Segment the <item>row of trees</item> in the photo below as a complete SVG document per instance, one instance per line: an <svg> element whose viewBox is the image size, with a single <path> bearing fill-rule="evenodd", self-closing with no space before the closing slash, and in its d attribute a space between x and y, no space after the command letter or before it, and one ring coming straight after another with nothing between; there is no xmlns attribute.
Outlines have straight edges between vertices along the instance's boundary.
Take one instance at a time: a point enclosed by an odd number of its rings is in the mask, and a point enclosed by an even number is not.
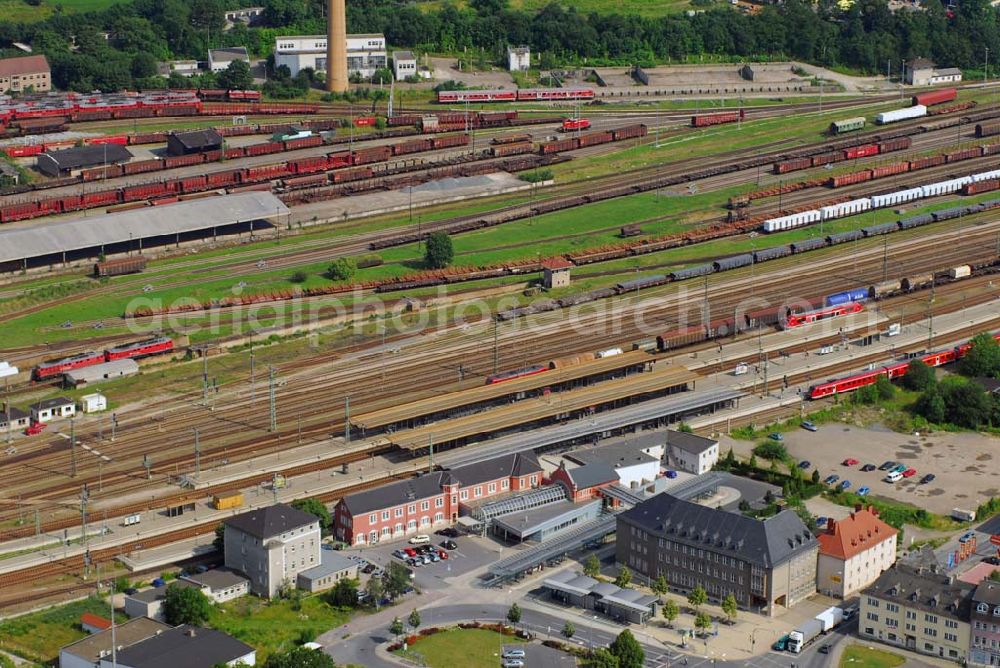
<svg viewBox="0 0 1000 668"><path fill-rule="evenodd" d="M900 60L923 56L954 67L979 67L987 49L1000 53L1000 27L988 0L963 0L949 16L942 3L929 2L919 11L890 12L886 0L860 0L844 11L834 0L786 0L752 16L731 10L718 0L694 0L710 10L690 16L682 14L653 18L629 14L585 14L555 2L534 13L510 9L506 0L472 0L464 10L450 3L432 12L404 0L355 0L348 4L348 27L351 32L384 32L391 45L428 51L480 53L500 61L507 44L529 44L541 57L543 68L566 62L640 64L710 55L743 59L788 57L830 66L841 65L869 72L884 72L889 61L897 72ZM324 29L323 0L265 0L265 27L238 26L223 33L223 11L239 4L238 0L134 0L97 12L69 15L59 12L44 21L30 24L0 24L0 44L27 42L50 58L56 85L81 90L164 85L154 77L156 61L177 58L205 59L208 47L246 46L251 53L268 56L279 33L320 34Z"/></svg>

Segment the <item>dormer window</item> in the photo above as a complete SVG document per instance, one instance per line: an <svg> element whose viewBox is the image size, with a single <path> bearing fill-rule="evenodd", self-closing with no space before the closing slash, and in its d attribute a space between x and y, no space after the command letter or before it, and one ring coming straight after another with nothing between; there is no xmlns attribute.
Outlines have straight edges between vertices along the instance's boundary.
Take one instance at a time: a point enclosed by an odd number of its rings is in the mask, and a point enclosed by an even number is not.
<svg viewBox="0 0 1000 668"><path fill-rule="evenodd" d="M1000 617L1000 606L996 606L993 611L993 615L996 616Z"/></svg>
<svg viewBox="0 0 1000 668"><path fill-rule="evenodd" d="M977 611L981 613L988 613L989 609L988 605L984 603L980 603L977 607Z"/></svg>

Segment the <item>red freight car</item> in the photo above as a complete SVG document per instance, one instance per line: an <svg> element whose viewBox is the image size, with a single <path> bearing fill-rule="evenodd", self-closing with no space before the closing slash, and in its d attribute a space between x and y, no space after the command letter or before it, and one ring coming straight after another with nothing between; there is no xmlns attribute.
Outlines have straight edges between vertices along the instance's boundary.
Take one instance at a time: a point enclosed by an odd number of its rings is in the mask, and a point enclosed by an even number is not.
<svg viewBox="0 0 1000 668"><path fill-rule="evenodd" d="M27 219L37 216L38 206L38 202L24 202L22 203L10 204L0 208L0 223L4 223Z"/></svg>
<svg viewBox="0 0 1000 668"><path fill-rule="evenodd" d="M323 139L318 136L312 136L303 138L284 141L284 150L289 151L315 147L323 144Z"/></svg>
<svg viewBox="0 0 1000 668"><path fill-rule="evenodd" d="M247 156L247 152L245 147L231 147L223 149L223 155L224 159L228 160L242 158Z"/></svg>
<svg viewBox="0 0 1000 668"><path fill-rule="evenodd" d="M149 200L149 204L153 206L158 206L176 203L181 200L178 195L169 195Z"/></svg>
<svg viewBox="0 0 1000 668"><path fill-rule="evenodd" d="M869 169L837 176L828 180L827 185L834 188L850 185L870 180L872 177L872 170Z"/></svg>
<svg viewBox="0 0 1000 668"><path fill-rule="evenodd" d="M773 174L783 174L808 168L812 166L812 160L808 157L803 157L801 158L795 158L779 162L773 164Z"/></svg>
<svg viewBox="0 0 1000 668"><path fill-rule="evenodd" d="M224 151L220 149L203 152L204 162L215 162L223 159L224 155Z"/></svg>
<svg viewBox="0 0 1000 668"><path fill-rule="evenodd" d="M247 156L256 156L276 153L280 152L284 149L284 145L280 142L263 142L265 143L253 144L245 147Z"/></svg>
<svg viewBox="0 0 1000 668"><path fill-rule="evenodd" d="M911 147L912 141L910 137L900 137L881 142L879 145L879 153L884 153L902 150L906 150Z"/></svg>
<svg viewBox="0 0 1000 668"><path fill-rule="evenodd" d="M197 176L188 177L179 179L180 191L184 193L198 192L204 190L207 186L207 175L199 175Z"/></svg>
<svg viewBox="0 0 1000 668"><path fill-rule="evenodd" d="M354 125L357 127L368 127L376 125L376 116L360 116L354 119Z"/></svg>
<svg viewBox="0 0 1000 668"><path fill-rule="evenodd" d="M432 145L434 149L438 149L462 146L468 145L469 141L469 136L465 134L450 134L447 135L436 137L432 139Z"/></svg>
<svg viewBox="0 0 1000 668"><path fill-rule="evenodd" d="M217 187L231 185L239 182L243 171L242 169L235 169L230 170L211 172L206 175L207 183L208 187Z"/></svg>
<svg viewBox="0 0 1000 668"><path fill-rule="evenodd" d="M94 276L101 277L139 273L145 269L147 262L146 258L141 255L113 259L95 263L94 268Z"/></svg>
<svg viewBox="0 0 1000 668"><path fill-rule="evenodd" d="M227 188L227 192L231 194L256 191L271 191L271 186L270 182L269 182L231 187Z"/></svg>
<svg viewBox="0 0 1000 668"><path fill-rule="evenodd" d="M563 120L562 124L559 130L563 132L569 132L589 129L591 126L589 119L583 118L568 118Z"/></svg>
<svg viewBox="0 0 1000 668"><path fill-rule="evenodd" d="M876 167L872 169L872 179L876 179L907 172L909 171L909 162L900 162Z"/></svg>
<svg viewBox="0 0 1000 668"><path fill-rule="evenodd" d="M931 106L952 101L957 98L957 90L954 88L943 89L919 94L912 97L912 106L920 105L927 106Z"/></svg>
<svg viewBox="0 0 1000 668"><path fill-rule="evenodd" d="M123 171L125 175L129 175L162 170L165 168L163 160L159 159L150 159L126 163L123 167Z"/></svg>
<svg viewBox="0 0 1000 668"><path fill-rule="evenodd" d="M263 181L267 181L284 177L290 175L290 172L287 165L283 163L281 164L269 165L246 168L244 175L244 180L249 183Z"/></svg>
<svg viewBox="0 0 1000 668"><path fill-rule="evenodd" d="M560 152L573 150L578 148L578 141L576 137L572 138L541 143L539 146L539 150L540 154L545 155Z"/></svg>
<svg viewBox="0 0 1000 668"><path fill-rule="evenodd" d="M352 154L348 151L344 151L340 152L327 154L327 169L335 169L350 166L353 162Z"/></svg>
<svg viewBox="0 0 1000 668"><path fill-rule="evenodd" d="M392 146L392 154L396 156L428 151L434 147L431 139L421 139L398 143Z"/></svg>
<svg viewBox="0 0 1000 668"><path fill-rule="evenodd" d="M323 174L314 174L303 176L282 179L283 186L290 188L299 188L326 184L328 180L327 176L324 172Z"/></svg>
<svg viewBox="0 0 1000 668"><path fill-rule="evenodd" d="M82 199L85 208L92 208L110 205L122 201L120 191L118 190L103 190L84 194Z"/></svg>
<svg viewBox="0 0 1000 668"><path fill-rule="evenodd" d="M100 167L82 170L81 175L83 181L93 181L119 177L124 174L123 165L109 165Z"/></svg>
<svg viewBox="0 0 1000 668"><path fill-rule="evenodd" d="M581 148L613 142L613 137L611 132L606 131L604 132L593 132L584 134L579 137L579 147Z"/></svg>
<svg viewBox="0 0 1000 668"><path fill-rule="evenodd" d="M842 151L835 151L816 155L812 157L812 166L821 166L827 164L838 162L844 160L844 156Z"/></svg>
<svg viewBox="0 0 1000 668"><path fill-rule="evenodd" d="M517 143L507 143L495 145L490 148L491 155L495 157L503 157L507 156L531 153L534 147L531 141L526 141Z"/></svg>
<svg viewBox="0 0 1000 668"><path fill-rule="evenodd" d="M745 119L745 111L741 109L737 111L696 115L691 117L691 127L705 127L722 124L737 122Z"/></svg>
<svg viewBox="0 0 1000 668"><path fill-rule="evenodd" d="M176 156L169 156L164 159L164 167L168 169L201 164L205 162L204 154L200 153L195 153L195 154Z"/></svg>
<svg viewBox="0 0 1000 668"><path fill-rule="evenodd" d="M116 135L111 136L92 138L86 140L86 144L91 145L101 145L114 144L123 146L128 144L129 139L128 135Z"/></svg>
<svg viewBox="0 0 1000 668"><path fill-rule="evenodd" d="M58 198L47 198L39 201L38 204L38 208L34 217L37 217L61 212Z"/></svg>
<svg viewBox="0 0 1000 668"><path fill-rule="evenodd" d="M986 192L994 191L1000 188L1000 180L992 179L990 180L980 181L967 184L962 187L961 192L962 195L974 195Z"/></svg>
<svg viewBox="0 0 1000 668"><path fill-rule="evenodd" d="M332 173L332 179L334 183L343 183L371 178L372 174L372 170L366 166L362 168L355 168L344 170L336 171Z"/></svg>
<svg viewBox="0 0 1000 668"><path fill-rule="evenodd" d="M974 147L952 152L945 154L945 162L950 163L979 157L983 154L981 147Z"/></svg>
<svg viewBox="0 0 1000 668"><path fill-rule="evenodd" d="M353 155L353 164L357 165L388 161L392 154L392 148L387 146L374 147L356 150Z"/></svg>
<svg viewBox="0 0 1000 668"><path fill-rule="evenodd" d="M844 150L845 160L848 160L876 155L879 153L879 146L875 144L867 144L858 146L850 147Z"/></svg>
<svg viewBox="0 0 1000 668"><path fill-rule="evenodd" d="M58 198L59 202L59 210L63 212L69 212L79 210L84 208L83 199L81 195L73 195L71 196L63 196Z"/></svg>
<svg viewBox="0 0 1000 668"><path fill-rule="evenodd" d="M129 138L129 145L136 145L160 143L165 143L167 140L167 132L152 132L150 133L142 133L131 135Z"/></svg>
<svg viewBox="0 0 1000 668"><path fill-rule="evenodd" d="M165 195L170 194L171 191L165 183L149 183L133 186L125 187L121 189L121 193L122 202L128 203Z"/></svg>
<svg viewBox="0 0 1000 668"><path fill-rule="evenodd" d="M981 147L983 152L983 156L987 156L994 155L1000 153L1000 144L986 144Z"/></svg>
<svg viewBox="0 0 1000 668"><path fill-rule="evenodd" d="M980 138L1000 134L1000 122L992 122L986 123L977 124L975 128L975 137Z"/></svg>
<svg viewBox="0 0 1000 668"><path fill-rule="evenodd" d="M618 141L646 136L648 132L647 126L643 124L637 124L614 129L611 130L614 141Z"/></svg>
<svg viewBox="0 0 1000 668"><path fill-rule="evenodd" d="M328 165L328 159L324 156L318 156L291 161L287 163L290 171L295 174L308 174L327 170Z"/></svg>
<svg viewBox="0 0 1000 668"><path fill-rule="evenodd" d="M916 158L910 161L910 170L913 171L938 166L945 164L945 155L935 155Z"/></svg>

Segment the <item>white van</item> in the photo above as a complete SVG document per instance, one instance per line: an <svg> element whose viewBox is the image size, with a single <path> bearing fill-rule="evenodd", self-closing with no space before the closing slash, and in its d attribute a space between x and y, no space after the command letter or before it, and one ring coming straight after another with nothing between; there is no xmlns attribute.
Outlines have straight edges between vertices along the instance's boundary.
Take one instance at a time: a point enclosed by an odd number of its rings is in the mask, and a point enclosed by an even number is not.
<svg viewBox="0 0 1000 668"><path fill-rule="evenodd" d="M408 542L413 545L422 545L430 543L432 541L428 535L424 535L420 534L422 535L417 535L410 538Z"/></svg>
<svg viewBox="0 0 1000 668"><path fill-rule="evenodd" d="M891 483L895 483L903 479L903 475L902 472L896 471L892 471L884 477L884 481Z"/></svg>

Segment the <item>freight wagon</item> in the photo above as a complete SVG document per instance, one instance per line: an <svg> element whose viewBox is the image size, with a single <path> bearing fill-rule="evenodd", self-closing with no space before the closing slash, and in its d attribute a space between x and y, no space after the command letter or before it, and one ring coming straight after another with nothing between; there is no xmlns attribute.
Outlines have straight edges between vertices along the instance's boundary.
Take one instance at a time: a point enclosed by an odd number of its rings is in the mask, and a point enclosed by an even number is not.
<svg viewBox="0 0 1000 668"><path fill-rule="evenodd" d="M833 135L841 134L854 131L858 131L864 128L866 121L864 117L856 117L853 118L832 122L829 127L829 133Z"/></svg>
<svg viewBox="0 0 1000 668"><path fill-rule="evenodd" d="M922 106L927 107L952 101L957 98L957 90L954 88L949 88L918 94L912 97L911 101L913 106Z"/></svg>
<svg viewBox="0 0 1000 668"><path fill-rule="evenodd" d="M98 262L94 266L94 275L97 277L107 277L134 273L138 273L144 270L147 264L147 259L143 256L134 256L130 257L120 258Z"/></svg>
<svg viewBox="0 0 1000 668"><path fill-rule="evenodd" d="M720 124L724 124L738 122L745 119L745 112L742 108L737 111L695 115L691 117L690 122L691 127L706 127Z"/></svg>
<svg viewBox="0 0 1000 668"><path fill-rule="evenodd" d="M881 125L888 124L905 120L922 117L927 115L927 107L923 105L917 105L911 107L877 114L875 118L876 124Z"/></svg>

